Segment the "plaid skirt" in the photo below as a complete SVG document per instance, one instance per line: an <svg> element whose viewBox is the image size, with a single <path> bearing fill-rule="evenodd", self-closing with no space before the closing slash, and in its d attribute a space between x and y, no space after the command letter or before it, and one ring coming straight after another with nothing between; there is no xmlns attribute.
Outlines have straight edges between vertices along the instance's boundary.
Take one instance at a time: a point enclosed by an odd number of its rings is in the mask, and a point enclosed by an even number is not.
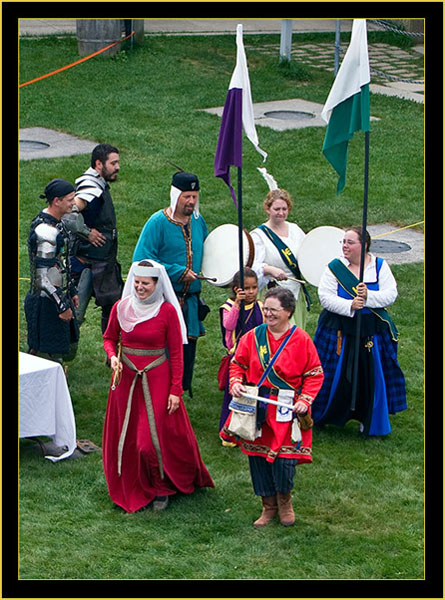
<svg viewBox="0 0 445 600"><path fill-rule="evenodd" d="M371 402L376 406L385 407L388 413L393 414L407 409L405 379L397 360L397 343L393 341L389 329L372 315L366 315L365 330L362 347L368 339L373 344L362 356L368 355L372 363L371 368L373 376L369 377L368 387L370 388ZM347 345L354 343L355 319L346 319L323 310L320 316L318 327L314 339L324 372L324 380L323 385L312 407L312 415L315 423L329 423L324 418L332 408L331 404L334 400L336 390L341 384L347 370L342 362L347 354L344 350ZM381 381L384 385L375 385L374 381Z"/></svg>

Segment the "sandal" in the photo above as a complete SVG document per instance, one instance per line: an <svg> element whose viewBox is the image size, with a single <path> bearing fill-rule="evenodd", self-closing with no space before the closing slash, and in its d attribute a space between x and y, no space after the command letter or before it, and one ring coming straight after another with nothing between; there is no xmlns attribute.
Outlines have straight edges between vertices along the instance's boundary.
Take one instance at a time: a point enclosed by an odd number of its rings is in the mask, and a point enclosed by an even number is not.
<svg viewBox="0 0 445 600"><path fill-rule="evenodd" d="M88 454L95 451L101 451L101 448L92 442L88 440L77 440L77 447L82 453L87 454Z"/></svg>

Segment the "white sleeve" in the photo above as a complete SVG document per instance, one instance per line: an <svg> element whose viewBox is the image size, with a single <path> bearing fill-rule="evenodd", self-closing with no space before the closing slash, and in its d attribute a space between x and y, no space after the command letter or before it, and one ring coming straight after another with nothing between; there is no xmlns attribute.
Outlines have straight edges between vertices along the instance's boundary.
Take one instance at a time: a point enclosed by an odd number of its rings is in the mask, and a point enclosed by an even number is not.
<svg viewBox="0 0 445 600"><path fill-rule="evenodd" d="M252 268L257 275L258 279L258 289L261 290L266 287L270 280L270 277L264 274L264 266L266 266L265 259L265 247L260 236L254 229L250 234L254 243L254 260Z"/></svg>
<svg viewBox="0 0 445 600"><path fill-rule="evenodd" d="M397 288L397 284L395 279L387 262L384 260L381 267L379 275L379 290L374 291L372 290L368 290L368 294L365 306L369 308L383 308L389 306L394 303L398 295Z"/></svg>
<svg viewBox="0 0 445 600"><path fill-rule="evenodd" d="M305 232L295 223L291 222L288 223L289 227L289 234L293 239L293 240L298 242L300 244L306 236Z"/></svg>
<svg viewBox="0 0 445 600"><path fill-rule="evenodd" d="M338 285L337 279L334 276L328 267L326 267L321 277L318 289L318 293L321 304L328 311L348 317L352 318L356 312L351 309L352 303L352 299L340 298L337 293Z"/></svg>

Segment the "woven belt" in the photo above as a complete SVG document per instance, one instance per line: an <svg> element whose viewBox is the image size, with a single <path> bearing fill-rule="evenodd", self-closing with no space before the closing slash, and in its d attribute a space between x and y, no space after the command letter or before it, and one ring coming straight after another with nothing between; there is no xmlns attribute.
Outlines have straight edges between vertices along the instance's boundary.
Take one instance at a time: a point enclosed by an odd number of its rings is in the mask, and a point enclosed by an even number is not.
<svg viewBox="0 0 445 600"><path fill-rule="evenodd" d="M126 347L122 347L122 362L135 373L130 389L127 404L126 411L118 445L118 475L121 476L122 456L131 411L132 399L135 386L138 377L141 377L144 398L152 441L157 455L161 479L164 479L164 475L160 445L157 433L152 401L149 389L146 373L150 370L160 365L167 360L164 348L158 349L138 349ZM140 371L126 355L127 354L141 356L152 356L161 355L157 359L150 363Z"/></svg>

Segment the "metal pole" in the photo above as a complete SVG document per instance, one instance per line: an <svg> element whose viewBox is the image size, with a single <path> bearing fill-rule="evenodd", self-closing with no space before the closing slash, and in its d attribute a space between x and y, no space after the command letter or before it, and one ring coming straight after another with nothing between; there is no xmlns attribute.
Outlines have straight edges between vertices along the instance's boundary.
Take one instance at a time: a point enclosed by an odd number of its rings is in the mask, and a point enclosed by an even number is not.
<svg viewBox="0 0 445 600"><path fill-rule="evenodd" d="M338 72L339 66L340 44L340 28L341 20L337 18L336 22L336 26L335 47L335 54L334 71L334 75L336 76Z"/></svg>
<svg viewBox="0 0 445 600"><path fill-rule="evenodd" d="M280 61L286 61L290 62L291 58L292 36L292 20L288 19L282 19L281 26L280 51Z"/></svg>
<svg viewBox="0 0 445 600"><path fill-rule="evenodd" d="M362 242L360 264L359 282L363 282L364 272L364 266L366 243L366 238L365 233L367 225L368 188L369 186L369 131L365 131L365 162L364 185L363 215L362 224ZM356 402L358 382L358 369L359 361L361 318L362 313L361 310L356 313L356 325L354 359L354 365L352 385L352 398L350 407L353 412L356 408Z"/></svg>

